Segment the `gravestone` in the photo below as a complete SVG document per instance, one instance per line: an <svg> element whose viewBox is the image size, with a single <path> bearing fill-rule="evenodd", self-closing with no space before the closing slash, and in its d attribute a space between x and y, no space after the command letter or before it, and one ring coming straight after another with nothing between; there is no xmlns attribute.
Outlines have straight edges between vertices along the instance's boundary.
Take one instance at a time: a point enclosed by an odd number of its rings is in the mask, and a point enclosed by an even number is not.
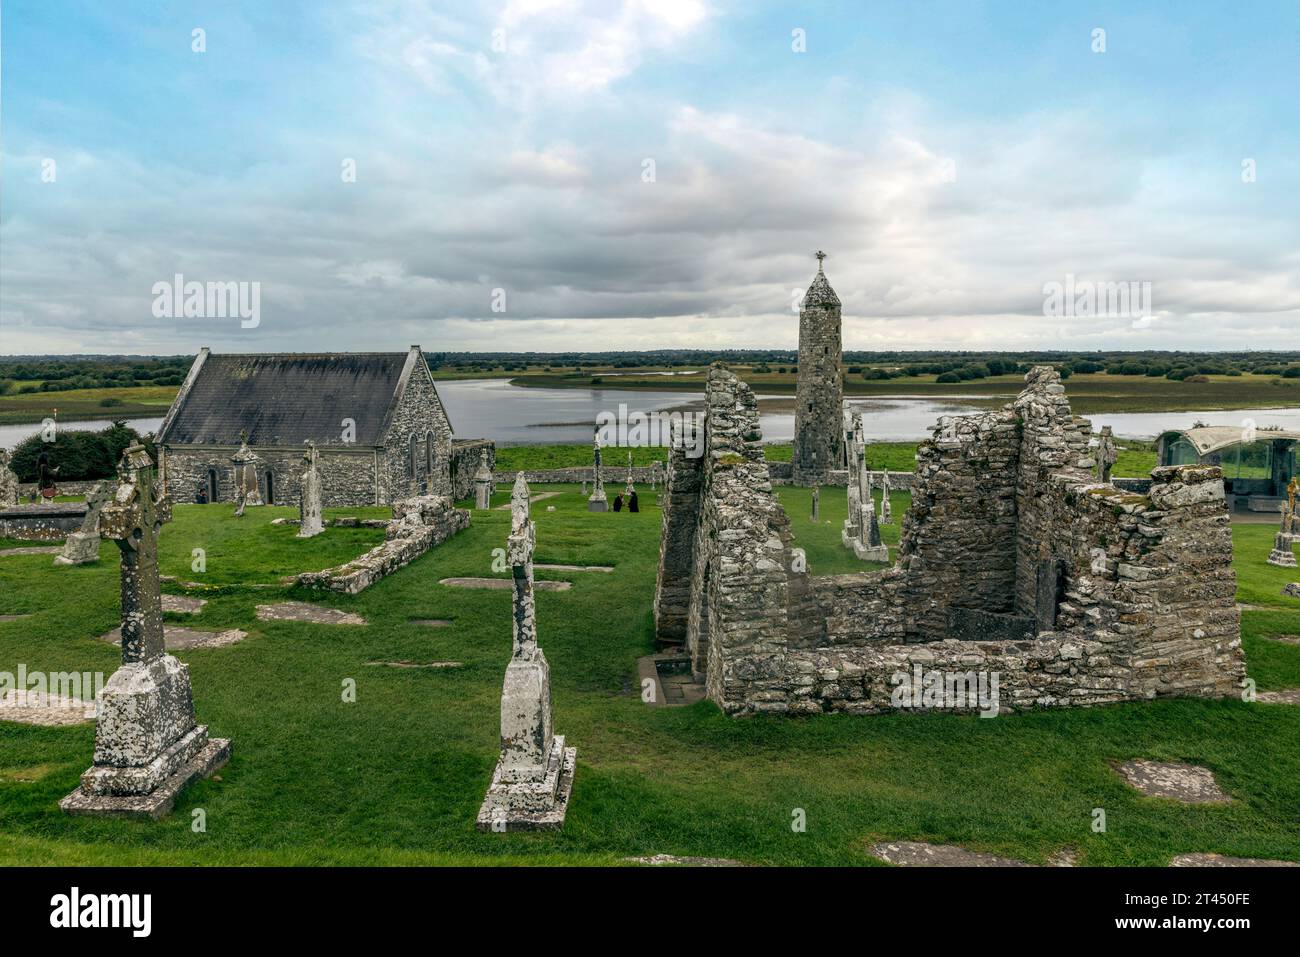
<svg viewBox="0 0 1300 957"><path fill-rule="evenodd" d="M813 484L811 493L811 511L810 520L814 523L819 522L819 487Z"/></svg>
<svg viewBox="0 0 1300 957"><path fill-rule="evenodd" d="M507 541L507 557L513 571L513 655L506 672L501 703L501 735L500 756L475 826L481 831L555 830L563 824L575 772L576 748L566 748L564 736L553 735L549 667L537 640L532 559L535 545L535 526L530 517L529 490L522 471L517 477L512 492L512 529Z"/></svg>
<svg viewBox="0 0 1300 957"><path fill-rule="evenodd" d="M61 551L54 559L54 563L60 565L74 565L95 562L99 557L100 536L98 527L101 510L112 494L112 488L109 482L101 482L93 486L86 494L87 510L80 529L69 535Z"/></svg>
<svg viewBox="0 0 1300 957"><path fill-rule="evenodd" d="M258 482L257 469L260 459L247 445L247 432L241 432L241 446L232 457L237 506L234 515L243 516L246 507L259 506L263 504L260 494Z"/></svg>
<svg viewBox="0 0 1300 957"><path fill-rule="evenodd" d="M321 497L321 486L317 463L318 454L314 442L308 441L306 454L304 458L305 469L301 479L300 510L300 526L296 537L309 538L319 534L323 531Z"/></svg>
<svg viewBox="0 0 1300 957"><path fill-rule="evenodd" d="M1113 438L1111 426L1103 426L1099 436L1096 457L1096 476L1098 481L1102 483L1109 483L1111 479L1111 471L1118 458L1118 451Z"/></svg>
<svg viewBox="0 0 1300 957"><path fill-rule="evenodd" d="M867 498L862 505L862 520L860 545L855 550L855 554L859 559L867 561L888 562L888 548L883 543L880 533L879 524L872 498Z"/></svg>
<svg viewBox="0 0 1300 957"><path fill-rule="evenodd" d="M19 504L19 481L17 476L10 467L10 456L7 450L0 448L0 507L15 506Z"/></svg>
<svg viewBox="0 0 1300 957"><path fill-rule="evenodd" d="M892 524L892 507L890 498L892 490L891 479L888 470L882 471L882 499L879 523L883 525L887 525Z"/></svg>
<svg viewBox="0 0 1300 957"><path fill-rule="evenodd" d="M156 484L156 469L143 446L136 444L126 449L119 465L119 483L113 498L102 510L99 525L102 536L113 540L120 550L122 664L105 685L99 700L93 764L82 776L80 787L59 803L67 814L160 818L169 812L179 791L196 778L209 775L230 758L230 740L209 738L207 728L195 722L188 667L165 651L157 555L158 536L162 525L171 519L171 503Z"/></svg>
<svg viewBox="0 0 1300 957"><path fill-rule="evenodd" d="M633 480L633 455L629 448L627 456L627 470L625 487L624 491L625 495L630 497L635 492L635 488Z"/></svg>
<svg viewBox="0 0 1300 957"><path fill-rule="evenodd" d="M604 512L608 510L608 504L603 482L602 454L597 430L593 439L593 450L594 462L591 494L588 499L588 512Z"/></svg>
<svg viewBox="0 0 1300 957"><path fill-rule="evenodd" d="M479 466L474 475L475 499L475 508L481 510L490 508L493 481L493 477L487 461L487 448L481 451Z"/></svg>

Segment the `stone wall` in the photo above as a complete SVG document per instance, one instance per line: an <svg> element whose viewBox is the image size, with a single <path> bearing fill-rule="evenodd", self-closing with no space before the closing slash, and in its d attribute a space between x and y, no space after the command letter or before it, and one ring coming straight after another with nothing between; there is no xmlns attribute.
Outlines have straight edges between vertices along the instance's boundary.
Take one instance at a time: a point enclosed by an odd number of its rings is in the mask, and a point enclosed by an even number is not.
<svg viewBox="0 0 1300 957"><path fill-rule="evenodd" d="M591 482L593 475L593 466L568 468L529 470L523 470L529 484ZM634 484L650 485L652 474L657 476L656 480L661 482L667 473L663 467L656 473L652 466L619 467L602 464L603 480L607 487L625 484L630 470ZM513 483L518 473L517 471L494 471L493 482L504 483ZM610 448L607 453L617 450Z"/></svg>
<svg viewBox="0 0 1300 957"><path fill-rule="evenodd" d="M957 673L997 672L1000 710L1106 703L1168 695L1224 696L1238 693L1244 673L1229 520L1219 469L1195 466L1156 469L1146 496L1093 481L1089 423L1072 415L1059 378L1049 367L1031 370L1020 398L1000 411L940 420L932 439L922 444L895 567L876 572L810 578L795 560L789 523L773 494L757 431L757 411L747 385L715 366L707 382L706 457L692 468L673 452L667 491L655 619L661 641L684 641L696 670L705 672L709 696L727 712L893 711L897 678L917 667Z"/></svg>
<svg viewBox="0 0 1300 957"><path fill-rule="evenodd" d="M387 525L385 541L365 554L343 565L320 571L300 574L295 581L307 588L355 594L410 563L433 547L470 526L470 514L467 510L455 508L445 496L419 496L394 504L394 519Z"/></svg>
<svg viewBox="0 0 1300 957"><path fill-rule="evenodd" d="M474 493L473 477L478 467L482 450L486 449L488 453L488 467L493 468L495 461L495 443L487 439L475 439L471 440L454 440L452 444L452 454L450 470L451 498L457 501L473 497ZM513 473L509 481L513 482Z"/></svg>
<svg viewBox="0 0 1300 957"><path fill-rule="evenodd" d="M230 459L237 447L215 446L172 446L161 451L161 467L164 489L178 504L195 503L199 487L207 488L209 469L214 470L217 477L217 501L233 503L235 499L234 467ZM344 507L379 504L376 485L377 450L363 447L318 446L318 472L321 477L322 507ZM298 506L305 450L253 447L262 462L258 468L259 489L266 504ZM271 473L272 498L268 500L267 471Z"/></svg>
<svg viewBox="0 0 1300 957"><path fill-rule="evenodd" d="M62 540L70 533L79 529L86 515L86 503L24 504L0 508L0 537L38 541Z"/></svg>

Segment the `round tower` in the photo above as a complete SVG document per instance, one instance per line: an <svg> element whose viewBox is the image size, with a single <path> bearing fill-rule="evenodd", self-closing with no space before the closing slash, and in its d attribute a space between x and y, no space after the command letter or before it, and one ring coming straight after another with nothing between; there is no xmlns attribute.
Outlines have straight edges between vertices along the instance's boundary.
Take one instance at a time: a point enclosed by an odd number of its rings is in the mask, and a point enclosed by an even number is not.
<svg viewBox="0 0 1300 957"><path fill-rule="evenodd" d="M793 481L795 485L809 486L827 484L829 471L844 468L842 409L843 405L841 320L841 303L822 270L825 252L817 251L818 270L801 303L800 312L797 388L793 450Z"/></svg>

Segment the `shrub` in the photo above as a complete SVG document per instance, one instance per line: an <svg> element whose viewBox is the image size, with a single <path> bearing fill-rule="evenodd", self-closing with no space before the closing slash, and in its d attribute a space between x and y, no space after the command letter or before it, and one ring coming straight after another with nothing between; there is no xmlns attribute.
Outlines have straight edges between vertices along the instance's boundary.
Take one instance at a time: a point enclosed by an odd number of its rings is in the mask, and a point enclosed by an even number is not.
<svg viewBox="0 0 1300 957"><path fill-rule="evenodd" d="M51 467L59 469L57 481L74 481L112 477L116 472L116 466L124 449L140 439L139 433L119 421L99 432L79 431L58 431L54 442L45 443L39 434L33 434L15 447L10 465L22 482L36 481L38 459L42 452L48 452ZM156 455L151 442L144 442L151 455Z"/></svg>
<svg viewBox="0 0 1300 957"><path fill-rule="evenodd" d="M98 404L100 407L107 408L121 406L124 404L122 399L111 395L100 400Z"/></svg>
<svg viewBox="0 0 1300 957"><path fill-rule="evenodd" d="M936 378L936 383L955 383L963 381L961 377L955 372L950 371L943 373Z"/></svg>

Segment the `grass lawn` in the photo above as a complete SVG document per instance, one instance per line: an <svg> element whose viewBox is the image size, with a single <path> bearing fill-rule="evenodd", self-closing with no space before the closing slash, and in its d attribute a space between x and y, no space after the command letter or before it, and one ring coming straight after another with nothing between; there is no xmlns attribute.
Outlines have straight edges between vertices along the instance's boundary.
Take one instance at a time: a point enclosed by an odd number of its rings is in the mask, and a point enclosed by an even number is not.
<svg viewBox="0 0 1300 957"><path fill-rule="evenodd" d="M233 738L234 759L218 776L187 789L170 818L154 823L66 818L56 807L92 759L94 725L47 729L0 721L0 863L162 864L613 863L628 855L659 853L728 857L764 864L870 865L863 846L872 839L940 840L1037 862L1067 846L1087 865L1162 865L1173 853L1197 851L1300 860L1300 708L1229 701L1172 700L1068 711L1043 711L988 720L947 714L728 719L707 701L686 708L651 708L641 703L634 661L654 649L651 611L661 516L647 488L642 513L589 514L576 486L536 487L562 493L535 505L539 562L613 565L612 574L538 571L538 577L572 580L571 591L536 593L540 640L551 664L556 729L578 748L578 778L564 831L556 834L478 834L473 823L496 761L500 691L511 643L509 592L453 589L437 584L443 577L492 575L493 550L505 544L509 511L475 512L471 528L359 596L316 599L366 616L368 627L257 621L253 606L299 591L232 587L215 590L201 614L183 620L195 628L244 628L251 636L235 646L178 653L190 666L198 715L214 734ZM93 639L117 622L118 572L109 555L95 567L59 568L39 555L0 557L0 613L32 616L0 625L0 670L115 670L119 651ZM185 505L163 531L163 569L190 579L190 548L208 548L208 581L274 581L299 561L313 569L365 548L372 538L339 528L299 543L293 526L269 526L276 509L258 509L238 523L220 506ZM1135 756L1203 763L1238 800L1229 806L1188 806L1137 796L1106 763ZM1300 633L1300 601L1247 615L1246 650L1260 688L1300 684L1300 649L1264 636ZM838 541L844 494L826 489L820 525L808 522L807 490L782 489L798 540L817 574L846 568ZM1249 587L1263 556L1240 538L1243 588ZM450 669L389 668L366 663L398 660L463 662ZM1093 808L1106 808L1108 831L1097 835L1090 828ZM206 809L207 833L191 831L191 811ZM356 680L357 702L341 701L342 682ZM789 827L795 808L807 812L807 832ZM449 618L451 628L425 628L418 618ZM884 527L887 541L896 542L898 525Z"/></svg>

